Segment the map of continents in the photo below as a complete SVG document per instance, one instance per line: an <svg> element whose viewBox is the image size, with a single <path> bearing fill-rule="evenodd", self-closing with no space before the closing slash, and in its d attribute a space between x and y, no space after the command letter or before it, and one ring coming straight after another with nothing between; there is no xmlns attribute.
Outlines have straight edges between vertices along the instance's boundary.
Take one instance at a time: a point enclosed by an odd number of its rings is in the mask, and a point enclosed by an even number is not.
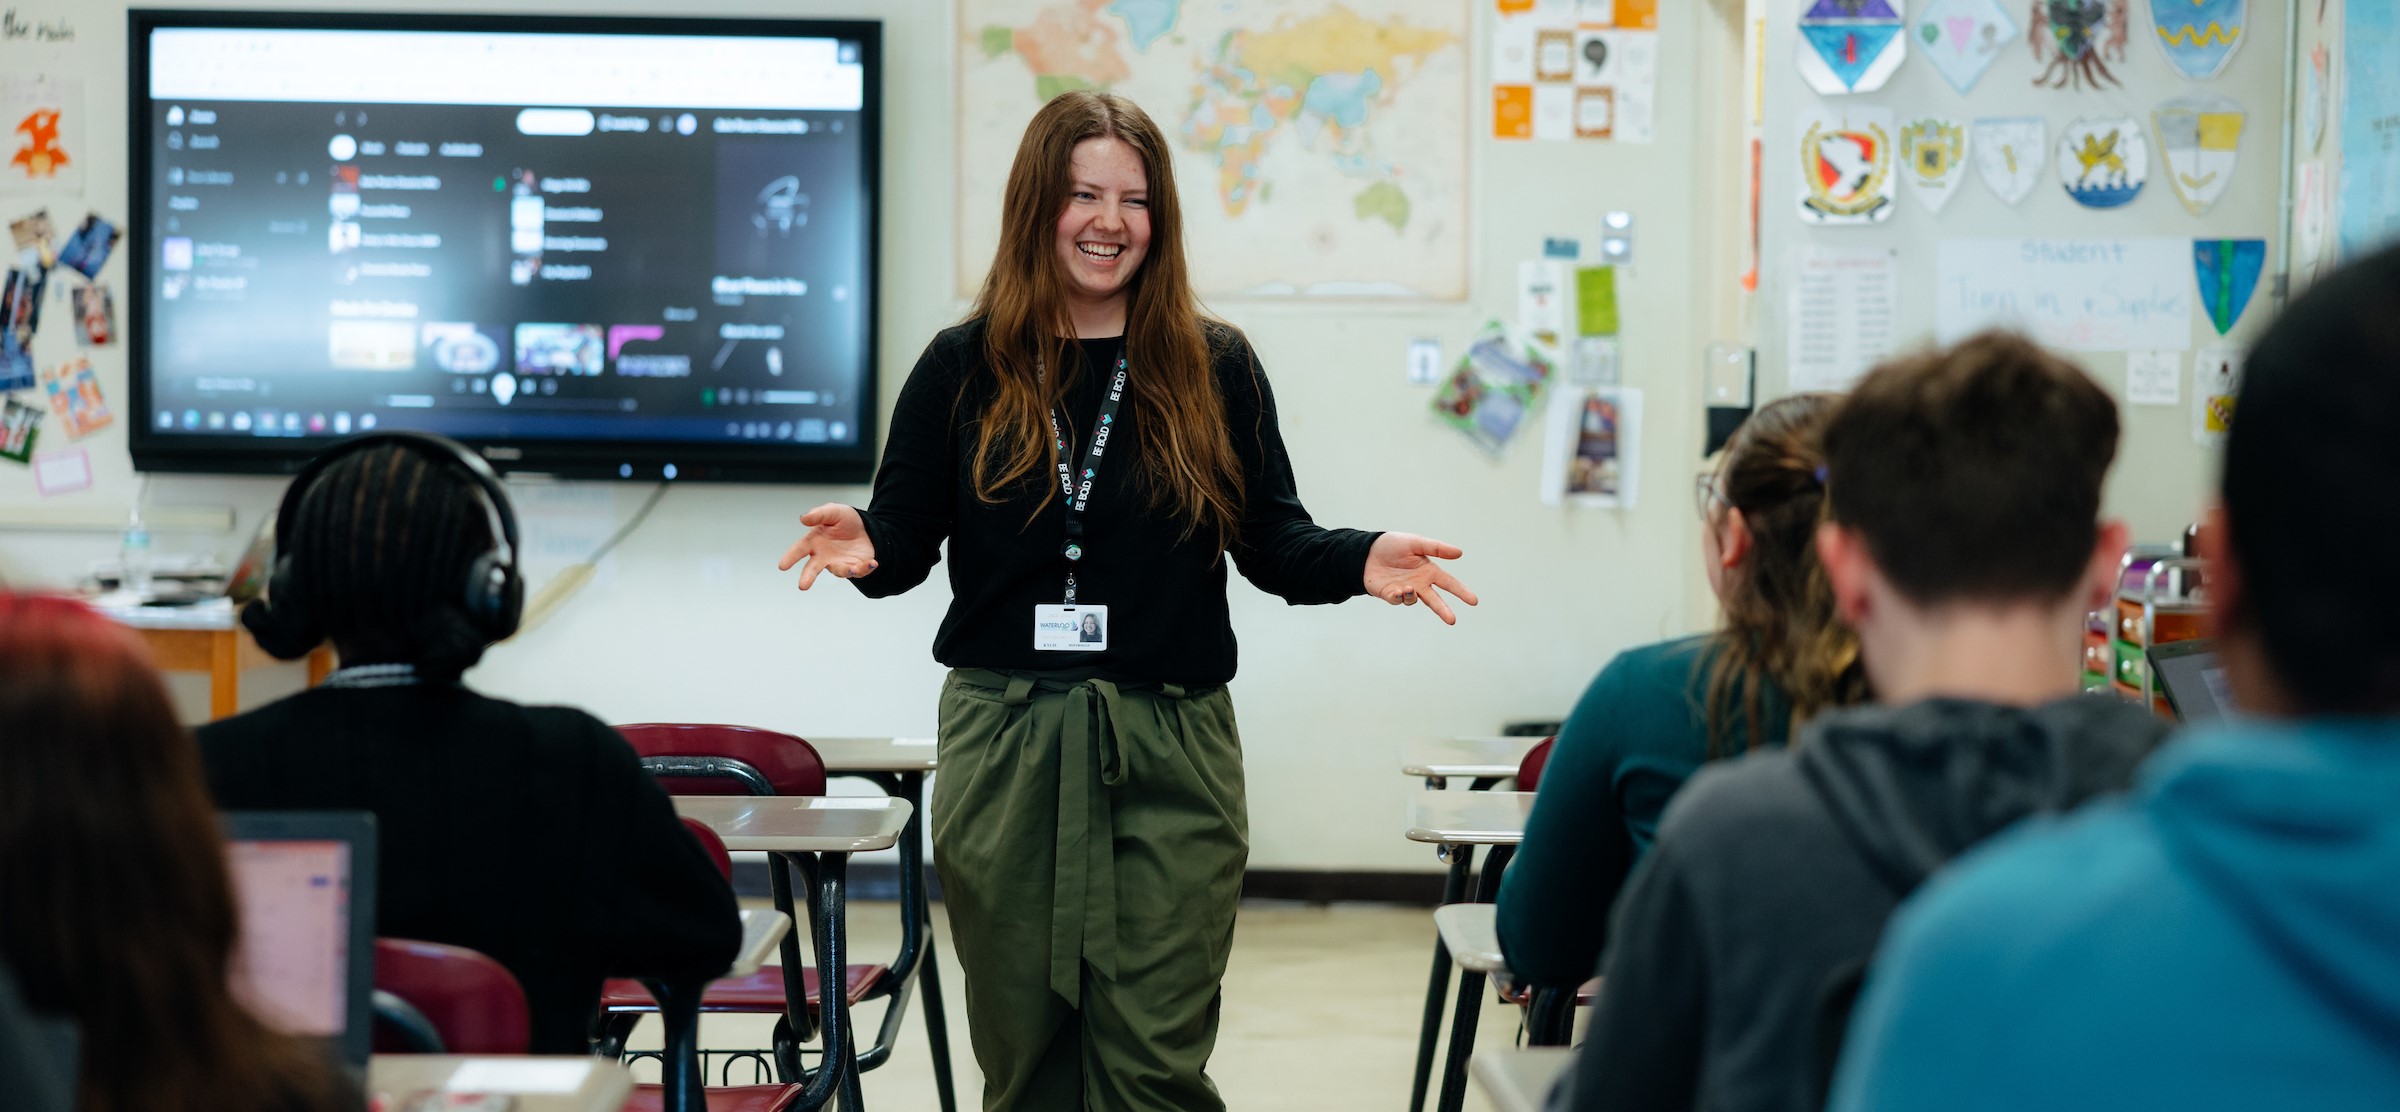
<svg viewBox="0 0 2400 1112"><path fill-rule="evenodd" d="M1128 96L1158 121L1172 145L1195 281L1204 297L1465 298L1469 0L1117 0L959 0L959 289L971 297L990 262L1005 177L1025 125L1041 104L1062 91L1095 88Z"/></svg>

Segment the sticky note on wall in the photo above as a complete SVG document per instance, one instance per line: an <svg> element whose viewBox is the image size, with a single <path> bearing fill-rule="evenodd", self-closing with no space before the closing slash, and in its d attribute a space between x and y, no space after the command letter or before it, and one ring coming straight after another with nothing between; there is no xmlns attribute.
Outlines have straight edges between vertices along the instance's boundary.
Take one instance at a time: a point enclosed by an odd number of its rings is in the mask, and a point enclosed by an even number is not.
<svg viewBox="0 0 2400 1112"><path fill-rule="evenodd" d="M1576 274L1576 284L1579 334L1587 336L1613 336L1619 333L1620 325L1613 266L1579 268Z"/></svg>

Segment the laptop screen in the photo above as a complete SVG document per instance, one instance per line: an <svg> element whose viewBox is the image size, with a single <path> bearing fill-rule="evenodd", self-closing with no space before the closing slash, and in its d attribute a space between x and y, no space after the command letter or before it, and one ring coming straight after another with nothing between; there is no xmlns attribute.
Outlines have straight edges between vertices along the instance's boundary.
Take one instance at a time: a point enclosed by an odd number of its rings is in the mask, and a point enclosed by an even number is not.
<svg viewBox="0 0 2400 1112"><path fill-rule="evenodd" d="M2156 680L2179 721L2187 724L2211 721L2222 717L2232 709L2232 700L2221 660L2209 641L2186 641L2154 647L2148 652Z"/></svg>
<svg viewBox="0 0 2400 1112"><path fill-rule="evenodd" d="M373 962L372 866L374 850L372 817L363 813L228 813L228 860L241 917L241 941L234 965L234 992L255 1015L278 1031L337 1044L350 1065L363 1070L370 1045L369 1015Z"/></svg>

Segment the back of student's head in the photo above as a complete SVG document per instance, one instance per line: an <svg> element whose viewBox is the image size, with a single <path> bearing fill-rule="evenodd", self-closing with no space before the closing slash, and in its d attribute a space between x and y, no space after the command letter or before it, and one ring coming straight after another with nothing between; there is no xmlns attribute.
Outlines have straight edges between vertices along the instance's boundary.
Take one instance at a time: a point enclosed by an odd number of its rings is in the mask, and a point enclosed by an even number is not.
<svg viewBox="0 0 2400 1112"><path fill-rule="evenodd" d="M2391 512L2400 484L2400 247L2336 271L2299 297L2257 343L2243 372L2226 447L2221 490L2240 595L2226 623L2258 639L2282 693L2305 712L2392 714L2400 709L2400 593L2360 569L2380 569L2400 547L2400 516Z"/></svg>
<svg viewBox="0 0 2400 1112"><path fill-rule="evenodd" d="M239 927L221 833L204 785L194 744L178 722L141 645L130 632L70 600L0 593L0 964L15 971L31 1010L71 1018L80 1030L82 1112L165 1109L326 1107L333 1094L329 1065L293 1040L271 1033L234 1000L228 979Z"/></svg>
<svg viewBox="0 0 2400 1112"><path fill-rule="evenodd" d="M1735 747L1756 747L1762 740L1765 691L1770 685L1787 699L1795 722L1821 710L1862 700L1867 692L1854 634L1841 623L1813 542L1825 495L1821 433L1838 399L1830 394L1802 394L1771 402L1749 417L1726 445L1712 481L1706 527L1720 538L1735 510L1748 536L1748 550L1725 573L1718 591L1724 618L1708 683L1711 752L1720 756ZM1750 723L1746 736L1735 737L1730 725L1737 714Z"/></svg>
<svg viewBox="0 0 2400 1112"><path fill-rule="evenodd" d="M478 661L490 641L467 611L466 588L473 563L494 548L493 529L475 479L458 463L424 446L397 441L358 449L338 458L309 480L290 521L281 524L286 540L278 559L289 557L291 598L269 597L267 607L253 606L243 617L268 652L287 659L300 657L330 638L346 665L406 662L431 677L452 678Z"/></svg>
<svg viewBox="0 0 2400 1112"><path fill-rule="evenodd" d="M2098 539L2102 483L2116 452L2120 422L2114 401L2083 372L2019 335L1989 331L1952 347L1889 360L1860 381L1825 428L1831 520L1860 536L1883 578L1915 604L2056 602L2083 586Z"/></svg>

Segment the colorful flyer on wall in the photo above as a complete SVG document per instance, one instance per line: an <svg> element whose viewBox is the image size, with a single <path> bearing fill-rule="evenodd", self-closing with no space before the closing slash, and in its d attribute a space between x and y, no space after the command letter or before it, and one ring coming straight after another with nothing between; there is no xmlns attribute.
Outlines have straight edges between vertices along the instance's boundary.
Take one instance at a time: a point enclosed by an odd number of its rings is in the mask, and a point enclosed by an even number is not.
<svg viewBox="0 0 2400 1112"><path fill-rule="evenodd" d="M59 264L81 273L88 279L96 277L109 258L119 235L117 226L95 214L89 214L59 249L57 260Z"/></svg>
<svg viewBox="0 0 2400 1112"><path fill-rule="evenodd" d="M1798 202L1802 221L1817 225L1856 225L1882 222L1891 216L1895 191L1893 114L1887 109L1827 105L1802 114L1797 124L1800 131L1801 187Z"/></svg>
<svg viewBox="0 0 2400 1112"><path fill-rule="evenodd" d="M76 324L75 332L80 346L105 346L115 342L116 328L112 293L106 284L94 284L70 291L70 304Z"/></svg>
<svg viewBox="0 0 2400 1112"><path fill-rule="evenodd" d="M0 128L8 132L0 149L9 153L0 164L0 193L78 194L82 193L85 156L82 140L84 132L82 83L79 79L38 75L0 76Z"/></svg>
<svg viewBox="0 0 2400 1112"><path fill-rule="evenodd" d="M0 407L0 457L22 463L27 462L33 450L43 412L40 408L23 404L11 396Z"/></svg>
<svg viewBox="0 0 2400 1112"><path fill-rule="evenodd" d="M1641 391L1612 385L1562 390L1552 402L1546 425L1541 496L1545 505L1571 505L1588 508L1633 508L1638 500Z"/></svg>
<svg viewBox="0 0 2400 1112"><path fill-rule="evenodd" d="M88 360L77 358L45 372L42 377L51 410L69 440L78 440L111 423L113 417L102 395L97 377Z"/></svg>
<svg viewBox="0 0 2400 1112"><path fill-rule="evenodd" d="M1494 138L1505 140L1608 140L1646 143L1652 139L1658 47L1655 0L1617 0L1568 3L1554 1L1496 0L1497 15L1491 35L1491 81Z"/></svg>
<svg viewBox="0 0 2400 1112"><path fill-rule="evenodd" d="M2221 447L2234 418L2235 398L2239 388L2240 354L2235 348L2225 345L2215 345L2200 350L2194 357L2193 435L2196 442L2205 447Z"/></svg>
<svg viewBox="0 0 2400 1112"><path fill-rule="evenodd" d="M1479 333L1430 404L1438 418L1496 456L1520 430L1555 370L1551 355L1494 321Z"/></svg>
<svg viewBox="0 0 2400 1112"><path fill-rule="evenodd" d="M9 222L10 231L17 253L17 265L25 270L45 271L54 265L56 258L53 226L46 208Z"/></svg>

